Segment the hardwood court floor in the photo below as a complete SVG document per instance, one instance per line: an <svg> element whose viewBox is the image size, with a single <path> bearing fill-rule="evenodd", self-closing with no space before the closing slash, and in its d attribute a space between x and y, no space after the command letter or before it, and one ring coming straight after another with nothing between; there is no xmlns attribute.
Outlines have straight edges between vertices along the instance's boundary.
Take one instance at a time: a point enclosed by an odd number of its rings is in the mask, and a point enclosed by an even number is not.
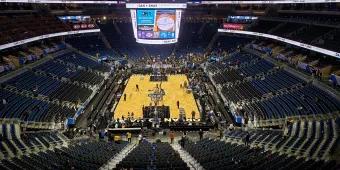
<svg viewBox="0 0 340 170"><path fill-rule="evenodd" d="M143 116L142 109L143 105L148 107L152 101L153 106L154 104L149 96L148 96L151 92L160 82L150 82L150 75L132 75L129 79L126 87L123 94L127 94L126 101L124 101L124 96L122 95L118 104L114 112L114 119L120 118L124 115L126 119L128 116L128 112L134 112L134 118L142 118ZM159 105L163 104L170 107L170 118L179 118L179 110L176 103L178 100L180 104L180 108L184 108L187 118L191 118L191 112L196 111L195 118L199 120L199 113L194 97L192 93L187 93L184 88L180 88L180 84L184 84L185 81L188 82L186 75L168 75L168 81L162 83L162 88L164 89L165 93L163 100ZM136 83L139 87L139 91L136 90Z"/></svg>

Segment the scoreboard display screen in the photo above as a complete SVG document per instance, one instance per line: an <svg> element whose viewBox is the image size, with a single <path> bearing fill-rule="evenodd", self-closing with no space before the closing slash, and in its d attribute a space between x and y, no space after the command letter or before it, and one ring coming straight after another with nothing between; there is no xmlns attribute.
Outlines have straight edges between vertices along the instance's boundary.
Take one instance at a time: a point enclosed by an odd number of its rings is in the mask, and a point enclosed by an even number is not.
<svg viewBox="0 0 340 170"><path fill-rule="evenodd" d="M127 3L126 7L130 9L132 25L134 33L135 38L137 43L148 44L169 44L177 42L180 29L182 10L187 7L187 3L175 3L178 1L171 3L143 3L144 1L139 2L141 3Z"/></svg>
<svg viewBox="0 0 340 170"><path fill-rule="evenodd" d="M158 8L152 9L147 8L143 9L132 9L130 10L134 35L136 42L146 44L167 44L176 43L177 41L180 29L181 14L182 10L180 9L166 9Z"/></svg>
<svg viewBox="0 0 340 170"><path fill-rule="evenodd" d="M176 23L176 10L173 9L169 10L159 9L155 10L145 9L138 9L137 12L137 37L140 39L175 39Z"/></svg>

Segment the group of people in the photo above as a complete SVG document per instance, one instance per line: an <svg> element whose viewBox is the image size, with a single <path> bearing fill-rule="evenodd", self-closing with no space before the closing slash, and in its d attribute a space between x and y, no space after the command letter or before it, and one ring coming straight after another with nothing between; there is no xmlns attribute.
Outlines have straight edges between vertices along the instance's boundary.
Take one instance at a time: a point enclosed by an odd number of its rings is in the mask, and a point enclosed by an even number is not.
<svg viewBox="0 0 340 170"><path fill-rule="evenodd" d="M171 130L168 135L168 136L170 140L170 144L174 144L176 136L176 135L175 131ZM184 131L182 136L180 140L179 141L182 147L184 147L187 140L187 133L188 132ZM125 135L127 140L130 144L132 141L133 136L132 132L128 131L127 133L123 134L124 137ZM137 139L138 143L140 143L147 138L143 135L143 131L141 131L138 135ZM203 135L204 133L202 129L200 129L199 133L198 131L199 140L201 140L203 139ZM165 131L163 131L163 134L166 135ZM100 133L99 135L101 135Z"/></svg>
<svg viewBox="0 0 340 170"><path fill-rule="evenodd" d="M133 114L134 113L130 113L130 117L126 118L123 115L121 119L117 118L117 119L110 120L109 125L108 123L108 127L113 128L121 128L138 127L143 127L145 123L143 119L140 118L138 119L133 118L132 120Z"/></svg>
<svg viewBox="0 0 340 170"><path fill-rule="evenodd" d="M123 100L126 101L127 99L127 94L125 92L123 95ZM136 86L135 90L138 92L139 92L140 88L139 90L139 85L137 83Z"/></svg>
<svg viewBox="0 0 340 170"><path fill-rule="evenodd" d="M180 140L179 141L182 147L184 147L187 140L187 132L185 131L183 131L183 134ZM174 131L170 131L169 136L171 145L172 144L173 144L175 137L175 133ZM204 133L202 129L200 129L198 133L199 137L199 140L202 140L203 138Z"/></svg>

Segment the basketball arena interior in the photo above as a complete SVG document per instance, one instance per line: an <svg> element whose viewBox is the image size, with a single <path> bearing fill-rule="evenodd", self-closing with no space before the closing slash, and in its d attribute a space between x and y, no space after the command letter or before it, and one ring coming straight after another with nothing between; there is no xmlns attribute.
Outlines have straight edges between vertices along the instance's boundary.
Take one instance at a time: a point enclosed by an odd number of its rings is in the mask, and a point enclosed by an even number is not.
<svg viewBox="0 0 340 170"><path fill-rule="evenodd" d="M0 170L9 170L143 170L340 170L340 0L119 0L0 0Z"/></svg>

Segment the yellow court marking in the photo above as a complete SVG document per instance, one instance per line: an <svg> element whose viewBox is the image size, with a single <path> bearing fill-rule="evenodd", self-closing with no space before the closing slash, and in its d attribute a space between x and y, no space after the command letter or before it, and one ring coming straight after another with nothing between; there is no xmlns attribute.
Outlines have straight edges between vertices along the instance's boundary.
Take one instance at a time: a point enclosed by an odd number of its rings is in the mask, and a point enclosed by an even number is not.
<svg viewBox="0 0 340 170"><path fill-rule="evenodd" d="M114 112L114 119L121 118L123 115L126 119L128 116L128 112L134 112L134 118L143 118L143 114L142 109L143 105L148 106L152 103L153 106L154 104L149 96L148 96L151 92L156 86L156 84L160 84L160 82L150 82L150 75L132 75L129 79L127 85L121 98ZM161 105L170 106L170 118L179 118L179 110L177 107L177 100L180 104L180 108L184 108L185 113L187 118L191 118L191 112L196 111L195 118L199 120L200 116L193 94L191 93L187 93L186 89L180 87L181 83L183 85L185 81L188 83L187 75L168 75L168 81L162 82L162 88L165 92L165 96L163 97L163 101L158 104ZM136 87L137 83L139 87L139 91L137 91ZM124 94L126 94L126 101L124 101Z"/></svg>

